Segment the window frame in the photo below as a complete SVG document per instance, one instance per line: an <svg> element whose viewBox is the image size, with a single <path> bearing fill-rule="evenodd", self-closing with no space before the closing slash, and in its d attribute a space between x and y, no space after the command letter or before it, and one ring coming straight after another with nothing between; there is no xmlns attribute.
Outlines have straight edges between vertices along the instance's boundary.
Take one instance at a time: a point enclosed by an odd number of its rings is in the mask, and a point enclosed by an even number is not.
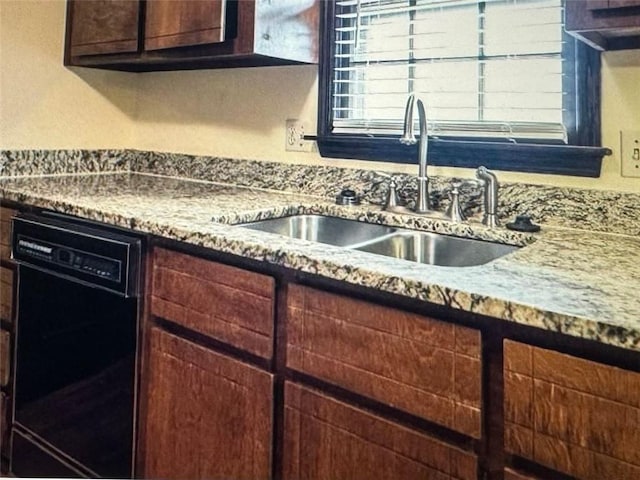
<svg viewBox="0 0 640 480"><path fill-rule="evenodd" d="M475 168L481 165L498 170L591 177L599 177L603 155L612 154L610 149L601 147L600 98L600 53L583 43L563 32L565 44L573 50L572 64L575 71L575 77L566 81L575 81L574 95L567 102L576 109L569 120L576 124L567 126L569 144L545 143L520 143L462 138L429 138L429 165ZM402 145L398 140L399 136L335 133L331 131L333 116L332 103L335 45L335 0L322 1L318 92L318 121L317 142L321 156L329 158L340 158L412 164L417 163L417 146Z"/></svg>

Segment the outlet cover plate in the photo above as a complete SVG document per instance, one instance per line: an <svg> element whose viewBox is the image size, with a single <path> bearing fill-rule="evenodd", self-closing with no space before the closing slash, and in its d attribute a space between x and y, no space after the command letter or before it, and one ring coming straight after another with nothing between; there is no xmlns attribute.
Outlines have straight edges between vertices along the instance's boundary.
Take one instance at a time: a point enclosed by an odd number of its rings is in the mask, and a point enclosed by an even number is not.
<svg viewBox="0 0 640 480"><path fill-rule="evenodd" d="M313 150L313 141L303 139L308 128L305 122L295 119L287 119L285 129L285 151L310 152Z"/></svg>
<svg viewBox="0 0 640 480"><path fill-rule="evenodd" d="M621 161L622 177L640 177L640 131L625 130L620 132L620 140L621 144L620 148L621 156Z"/></svg>

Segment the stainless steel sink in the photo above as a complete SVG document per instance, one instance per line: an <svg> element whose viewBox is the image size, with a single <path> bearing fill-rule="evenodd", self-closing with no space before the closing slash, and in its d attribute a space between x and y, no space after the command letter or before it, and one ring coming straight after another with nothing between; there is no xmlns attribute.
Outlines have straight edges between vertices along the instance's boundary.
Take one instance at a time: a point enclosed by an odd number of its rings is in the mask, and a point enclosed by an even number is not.
<svg viewBox="0 0 640 480"><path fill-rule="evenodd" d="M385 237L373 240L367 244L355 247L359 250L382 255L426 264L456 267L461 267L481 265L519 249L518 247L478 240L460 238L432 233L408 231L404 230Z"/></svg>
<svg viewBox="0 0 640 480"><path fill-rule="evenodd" d="M397 229L387 226L367 223L335 217L316 215L297 215L286 217L270 219L242 225L243 227L282 235L294 238L345 247L369 241L396 231Z"/></svg>
<svg viewBox="0 0 640 480"><path fill-rule="evenodd" d="M245 228L283 235L289 237L333 245L420 263L454 267L464 267L484 264L518 249L518 247L478 240L467 239L434 233L422 232L321 215L296 215L287 217L276 218L240 225Z"/></svg>

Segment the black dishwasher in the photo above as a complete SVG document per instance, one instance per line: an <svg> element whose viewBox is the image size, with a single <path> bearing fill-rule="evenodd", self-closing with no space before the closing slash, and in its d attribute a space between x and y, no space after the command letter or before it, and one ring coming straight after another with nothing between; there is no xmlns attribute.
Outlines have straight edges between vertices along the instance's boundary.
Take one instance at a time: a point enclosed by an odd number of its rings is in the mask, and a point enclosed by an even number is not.
<svg viewBox="0 0 640 480"><path fill-rule="evenodd" d="M131 478L133 474L134 456L136 385L136 356L138 327L141 238L116 228L67 216L44 212L40 215L22 215L15 218L13 224L13 257L18 263L19 272L16 332L14 402L10 469L14 475L29 477L92 477Z"/></svg>

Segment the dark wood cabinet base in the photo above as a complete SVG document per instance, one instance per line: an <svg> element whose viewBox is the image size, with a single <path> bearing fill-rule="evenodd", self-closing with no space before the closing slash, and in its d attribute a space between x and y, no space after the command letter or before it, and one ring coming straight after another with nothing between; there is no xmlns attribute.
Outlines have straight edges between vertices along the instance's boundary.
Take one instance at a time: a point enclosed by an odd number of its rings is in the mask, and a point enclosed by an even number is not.
<svg viewBox="0 0 640 480"><path fill-rule="evenodd" d="M228 268L243 268L244 275L231 275L237 283L243 278L251 283L247 290L264 288L264 297L272 300L271 317L255 316L263 332L272 331L272 356L257 357L246 342L223 348L218 343L227 341L211 332L197 333L199 327L183 320L176 334L186 336L172 341L170 358L187 358L182 346L193 336L200 346L187 348L238 366L238 372L251 367L270 378L270 386L262 389L271 401L269 431L265 437L270 465L266 478L281 480L304 478L318 479L415 478L493 480L569 480L571 471L577 478L635 480L635 470L602 470L595 464L576 471L528 454L530 432L522 432L533 408L529 386L533 381L542 396L550 394L531 372L534 348L538 352L537 369L544 368L546 378L555 374L556 395L565 395L564 390L585 390L571 383L593 375L601 380L613 372L621 378L615 383L632 389L640 374L640 355L567 336L435 306L231 256L163 240L156 243L166 249L183 252L175 259L193 255L201 258L196 262L181 260L184 276L203 278L194 266L220 261L228 266L207 266L225 277ZM151 362L147 358L142 383L150 382L141 410L148 421L140 437L144 459L164 458L163 451L178 455L153 439L174 435L177 428L186 441L195 430L180 427L182 413L160 430L148 430L149 422L164 416L179 399L168 400L174 391L189 392L193 410L212 417L230 400L201 402L204 394L187 387L187 364L157 373L158 365L168 362L167 348L158 346L158 333L152 333ZM436 388L440 394L477 412L478 426L467 430L464 423L447 423L429 414L418 404L430 401L430 396L422 394L411 402L396 402L398 392L414 392L414 384L426 392ZM640 450L635 428L629 431L603 411L602 417L625 434L616 440L607 432L611 447L622 438L630 440L620 457L629 460ZM561 435L564 404L545 400L539 407L545 423ZM590 418L596 416L589 399L577 403L590 409L578 408L571 425L583 418L589 428L604 424ZM151 310L146 321L150 329L167 328L177 320L162 319L162 310ZM224 437L217 434L196 436L196 450L219 443ZM145 476L178 477L186 473L146 466ZM439 370L438 374L450 381L425 385L421 374ZM590 385L606 396L621 389L607 382ZM215 389L225 388L224 381L209 371ZM238 399L228 407L236 412L248 410ZM189 296L174 295L174 302L184 304ZM636 402L628 397L615 397L611 402ZM180 285L157 284L168 292ZM202 310L202 302L192 301L194 311ZM190 450L180 454L196 462ZM166 404L148 411L151 402ZM523 345L524 353L513 350L516 343ZM153 395L165 390L167 399ZM637 412L635 403L624 412ZM239 474L229 473L229 478L244 478ZM190 472L194 478L205 474Z"/></svg>

